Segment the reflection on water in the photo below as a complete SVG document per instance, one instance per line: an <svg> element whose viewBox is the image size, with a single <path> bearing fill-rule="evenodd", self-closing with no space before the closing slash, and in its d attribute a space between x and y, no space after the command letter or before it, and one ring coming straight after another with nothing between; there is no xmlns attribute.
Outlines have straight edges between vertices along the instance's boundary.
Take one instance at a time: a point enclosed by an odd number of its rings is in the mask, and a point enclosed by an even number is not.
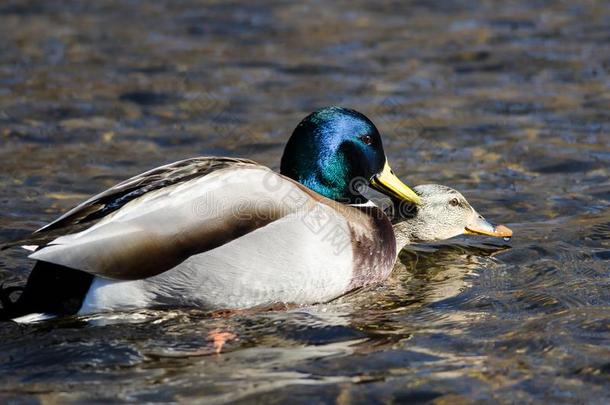
<svg viewBox="0 0 610 405"><path fill-rule="evenodd" d="M0 4L0 236L4 241L41 226L88 196L127 177L163 163L198 155L247 156L277 169L284 141L303 115L323 105L339 104L363 111L378 125L394 169L411 184L436 182L458 188L485 217L507 224L516 232L511 242L466 239L404 250L393 276L383 285L354 293L330 304L287 310L221 316L194 311L143 312L30 325L0 324L0 396L3 400L36 397L42 401L186 401L205 398L207 402L311 402L304 394L325 402L404 402L527 401L608 403L610 363L610 260L609 97L610 11L606 2L405 2L273 3L265 6L216 2L32 2L17 0ZM30 265L21 252L13 250L0 254L0 280L9 286L24 281ZM219 356L214 337L227 337Z"/></svg>

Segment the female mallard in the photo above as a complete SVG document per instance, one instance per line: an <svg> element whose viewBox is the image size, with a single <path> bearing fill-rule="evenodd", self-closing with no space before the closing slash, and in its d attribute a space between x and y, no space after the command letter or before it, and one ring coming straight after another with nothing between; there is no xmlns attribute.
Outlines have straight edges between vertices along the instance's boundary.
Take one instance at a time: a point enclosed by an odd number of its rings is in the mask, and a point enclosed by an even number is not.
<svg viewBox="0 0 610 405"><path fill-rule="evenodd" d="M168 305L214 308L241 308L278 303L308 304L328 301L356 288L384 280L390 273L396 258L396 243L391 223L381 210L361 195L359 187L364 183L394 198L419 203L419 197L394 176L387 162L378 131L369 119L353 110L330 106L312 113L297 126L286 146L281 163L281 175L249 160L229 158L193 158L154 169L125 181L91 198L19 243L40 246L30 255L37 263L19 300L13 305L5 298L4 318L10 318L33 312L58 315Z"/></svg>
<svg viewBox="0 0 610 405"><path fill-rule="evenodd" d="M405 201L394 201L385 211L393 225L398 250L414 242L425 242L448 239L460 235L475 235L508 238L512 237L512 230L503 225L494 225L489 222L471 206L462 194L448 186L433 184L415 186L413 190L420 196L420 204L416 205Z"/></svg>

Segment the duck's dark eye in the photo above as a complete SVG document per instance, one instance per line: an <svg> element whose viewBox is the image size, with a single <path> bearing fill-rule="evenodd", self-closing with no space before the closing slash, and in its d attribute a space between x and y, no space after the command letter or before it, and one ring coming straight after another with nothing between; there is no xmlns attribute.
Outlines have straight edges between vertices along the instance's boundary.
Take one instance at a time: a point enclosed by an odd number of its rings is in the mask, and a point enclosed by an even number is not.
<svg viewBox="0 0 610 405"><path fill-rule="evenodd" d="M371 136L367 135L364 135L360 137L361 141L367 145L371 145L372 144L372 140Z"/></svg>
<svg viewBox="0 0 610 405"><path fill-rule="evenodd" d="M458 199L456 198L452 198L449 202L450 205L453 206L458 206L460 203Z"/></svg>

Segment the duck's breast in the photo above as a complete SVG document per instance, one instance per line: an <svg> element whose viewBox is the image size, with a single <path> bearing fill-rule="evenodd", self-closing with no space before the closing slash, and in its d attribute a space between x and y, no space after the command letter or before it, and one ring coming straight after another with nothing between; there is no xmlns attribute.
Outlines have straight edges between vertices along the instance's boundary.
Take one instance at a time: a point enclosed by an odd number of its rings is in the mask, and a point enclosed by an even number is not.
<svg viewBox="0 0 610 405"><path fill-rule="evenodd" d="M366 217L363 219L350 221L351 244L353 260L352 278L348 288L351 290L384 281L390 274L397 257L396 240L391 223L382 210L375 206L367 206L356 208Z"/></svg>

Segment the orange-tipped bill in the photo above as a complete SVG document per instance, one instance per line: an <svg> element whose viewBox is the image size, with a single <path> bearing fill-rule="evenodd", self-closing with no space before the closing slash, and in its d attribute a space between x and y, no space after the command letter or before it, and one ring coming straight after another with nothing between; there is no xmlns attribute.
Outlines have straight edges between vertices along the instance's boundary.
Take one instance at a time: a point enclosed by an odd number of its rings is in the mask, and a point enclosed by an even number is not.
<svg viewBox="0 0 610 405"><path fill-rule="evenodd" d="M466 226L465 230L465 234L476 235L481 235L485 236L498 237L508 239L512 237L513 233L511 229L503 225L494 225L489 222L479 215L477 215L473 221Z"/></svg>

